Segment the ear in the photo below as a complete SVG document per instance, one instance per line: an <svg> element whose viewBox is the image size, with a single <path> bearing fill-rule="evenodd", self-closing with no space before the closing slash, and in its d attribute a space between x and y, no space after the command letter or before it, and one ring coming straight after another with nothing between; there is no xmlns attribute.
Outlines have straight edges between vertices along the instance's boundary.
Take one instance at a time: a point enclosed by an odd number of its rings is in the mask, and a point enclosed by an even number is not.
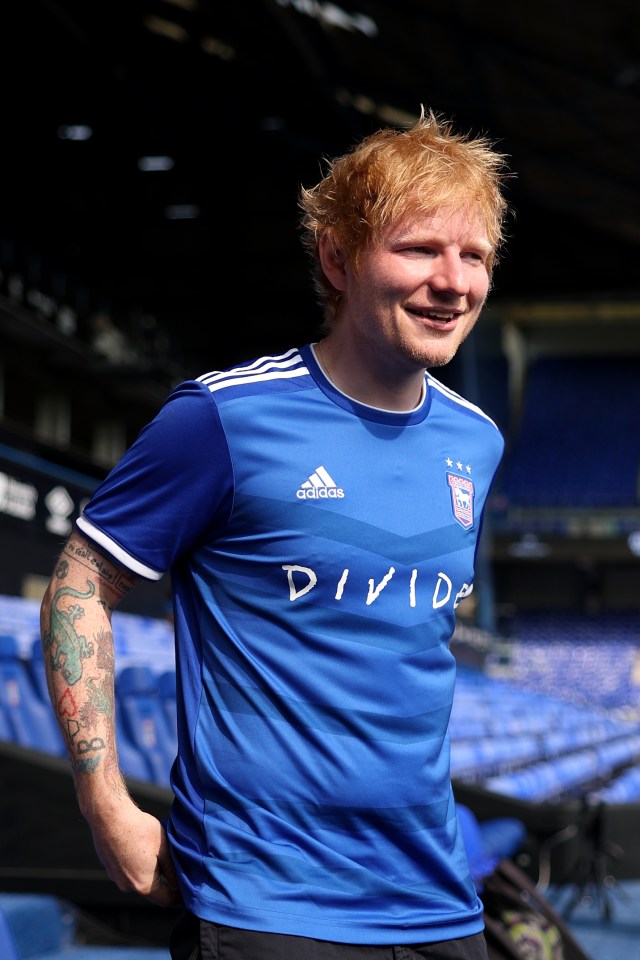
<svg viewBox="0 0 640 960"><path fill-rule="evenodd" d="M318 254L323 271L330 282L338 291L344 291L346 287L346 272L343 258L339 250L336 250L327 234L323 234L320 238L318 244Z"/></svg>

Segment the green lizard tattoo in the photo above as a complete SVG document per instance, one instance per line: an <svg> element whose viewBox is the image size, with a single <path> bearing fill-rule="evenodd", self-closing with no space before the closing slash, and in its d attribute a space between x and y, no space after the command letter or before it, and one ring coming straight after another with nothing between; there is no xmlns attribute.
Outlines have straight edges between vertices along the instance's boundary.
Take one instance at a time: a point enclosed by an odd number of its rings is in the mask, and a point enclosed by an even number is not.
<svg viewBox="0 0 640 960"><path fill-rule="evenodd" d="M75 684L82 675L82 659L91 656L94 651L93 644L83 636L79 635L75 627L75 621L84 615L84 608L79 604L71 604L66 611L59 608L59 602L62 597L69 596L86 600L95 594L95 587L88 579L89 592L83 593L70 587L63 587L57 590L52 600L50 628L44 635L44 648L49 651L55 643L55 649L51 653L51 663L53 670L61 670L66 681L71 685Z"/></svg>

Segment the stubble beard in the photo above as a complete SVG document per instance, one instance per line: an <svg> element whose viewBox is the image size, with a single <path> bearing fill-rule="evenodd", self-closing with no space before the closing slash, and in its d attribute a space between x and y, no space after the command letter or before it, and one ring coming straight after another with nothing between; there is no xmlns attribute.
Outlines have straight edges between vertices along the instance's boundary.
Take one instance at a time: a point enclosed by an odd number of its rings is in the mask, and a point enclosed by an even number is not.
<svg viewBox="0 0 640 960"><path fill-rule="evenodd" d="M428 343L420 346L407 342L405 344L405 348L407 353L418 367L426 369L437 368L445 366L453 360L462 344L471 330L467 330L461 339L450 345L443 351Z"/></svg>
<svg viewBox="0 0 640 960"><path fill-rule="evenodd" d="M436 368L445 366L453 360L462 345L468 337L475 326L478 318L477 315L473 321L466 326L459 338L449 345L445 343L446 333L439 337L435 333L435 343L445 346L445 352L433 348L430 343L425 344L424 346L415 350L416 359L425 369Z"/></svg>

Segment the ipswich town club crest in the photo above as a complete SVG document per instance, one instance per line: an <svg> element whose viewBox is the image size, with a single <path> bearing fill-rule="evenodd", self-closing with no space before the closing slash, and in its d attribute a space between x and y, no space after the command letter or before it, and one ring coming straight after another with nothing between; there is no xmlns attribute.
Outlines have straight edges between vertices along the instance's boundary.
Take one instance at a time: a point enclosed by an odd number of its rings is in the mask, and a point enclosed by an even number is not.
<svg viewBox="0 0 640 960"><path fill-rule="evenodd" d="M474 486L472 480L449 473L448 472L447 477L450 488L453 514L455 518L463 527L468 528L472 526L474 521L473 512Z"/></svg>

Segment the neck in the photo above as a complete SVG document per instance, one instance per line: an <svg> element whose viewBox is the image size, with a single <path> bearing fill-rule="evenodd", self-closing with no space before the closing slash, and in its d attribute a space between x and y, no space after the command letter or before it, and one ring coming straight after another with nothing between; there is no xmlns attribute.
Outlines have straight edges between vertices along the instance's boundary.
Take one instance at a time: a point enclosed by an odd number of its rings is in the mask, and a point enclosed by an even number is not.
<svg viewBox="0 0 640 960"><path fill-rule="evenodd" d="M355 400L367 405L394 412L407 412L419 406L423 399L424 383L424 370L412 370L409 376L391 377L383 364L379 364L379 370L373 365L369 365L365 358L366 350L351 351L332 333L316 345L315 355L326 376L338 390Z"/></svg>

